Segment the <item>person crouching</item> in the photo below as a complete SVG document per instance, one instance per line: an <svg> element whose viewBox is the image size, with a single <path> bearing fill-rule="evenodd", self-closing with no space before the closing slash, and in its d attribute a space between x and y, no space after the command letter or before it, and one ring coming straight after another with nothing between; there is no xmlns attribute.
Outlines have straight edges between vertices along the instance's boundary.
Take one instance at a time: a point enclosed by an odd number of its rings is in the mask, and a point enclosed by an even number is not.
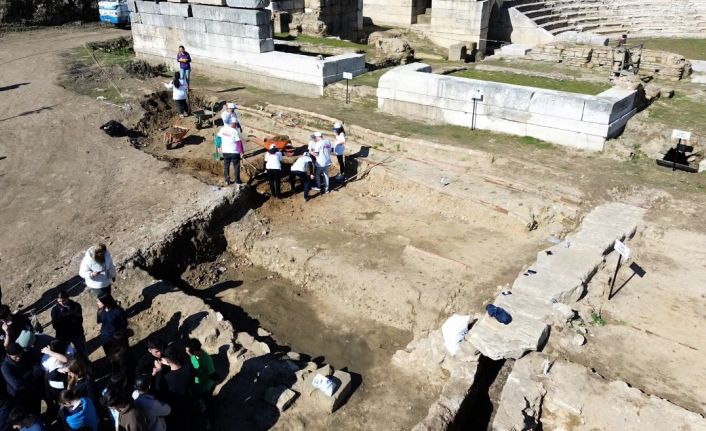
<svg viewBox="0 0 706 431"><path fill-rule="evenodd" d="M308 151L305 151L303 155L298 158L292 166L290 171L289 180L291 187L292 193L294 193L296 177L300 179L303 187L303 192L305 201L309 200L310 181L314 179L314 168L312 159Z"/></svg>

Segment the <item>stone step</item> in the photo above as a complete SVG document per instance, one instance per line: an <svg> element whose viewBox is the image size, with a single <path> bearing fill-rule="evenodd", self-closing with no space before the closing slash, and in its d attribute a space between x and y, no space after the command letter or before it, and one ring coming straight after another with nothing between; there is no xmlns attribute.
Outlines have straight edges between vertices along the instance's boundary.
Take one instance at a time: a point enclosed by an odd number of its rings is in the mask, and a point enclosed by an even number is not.
<svg viewBox="0 0 706 431"><path fill-rule="evenodd" d="M418 15L417 18L417 24L431 24L431 15Z"/></svg>

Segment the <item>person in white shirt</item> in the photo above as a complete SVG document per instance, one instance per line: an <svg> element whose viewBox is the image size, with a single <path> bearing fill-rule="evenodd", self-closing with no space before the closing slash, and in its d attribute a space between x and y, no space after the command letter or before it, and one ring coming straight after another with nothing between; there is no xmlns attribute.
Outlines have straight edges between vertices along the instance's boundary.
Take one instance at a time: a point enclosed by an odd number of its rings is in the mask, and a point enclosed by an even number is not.
<svg viewBox="0 0 706 431"><path fill-rule="evenodd" d="M344 157L346 138L345 132L343 127L340 122L336 122L333 126L333 131L335 135L334 153L336 155L339 167L339 172L336 177L337 180L345 179L345 166Z"/></svg>
<svg viewBox="0 0 706 431"><path fill-rule="evenodd" d="M290 170L289 180L292 192L294 194L296 178L300 178L303 186L304 198L307 202L309 198L308 195L310 187L310 181L314 179L314 169L312 160L308 150L293 163Z"/></svg>
<svg viewBox="0 0 706 431"><path fill-rule="evenodd" d="M312 152L311 153L315 158L315 174L317 187L311 188L318 191L322 190L321 178L323 177L324 180L323 185L323 193L329 193L329 174L328 174L331 163L332 164L330 155L331 151L331 142L324 138L322 132L315 132L316 143Z"/></svg>
<svg viewBox="0 0 706 431"><path fill-rule="evenodd" d="M111 294L111 287L116 278L116 270L111 255L104 244L100 243L91 247L87 250L83 259L80 265L79 274L85 281L86 285L96 298L107 294Z"/></svg>
<svg viewBox="0 0 706 431"><path fill-rule="evenodd" d="M275 198L280 198L280 181L283 155L277 148L275 144L272 144L265 156L265 166L270 187L271 196Z"/></svg>
<svg viewBox="0 0 706 431"><path fill-rule="evenodd" d="M244 153L244 150L240 134L237 129L237 118L229 117L229 123L223 126L218 133L222 145L217 150L222 157L224 162L224 181L226 185L231 184L230 177L230 165L233 165L235 172L235 182L241 185L240 170L240 161Z"/></svg>
<svg viewBox="0 0 706 431"><path fill-rule="evenodd" d="M174 100L180 115L182 118L189 112L187 103L188 91L188 83L186 80L180 79L180 75L179 72L175 72L173 80L169 82L164 84L167 89L171 89L173 92L173 100Z"/></svg>
<svg viewBox="0 0 706 431"><path fill-rule="evenodd" d="M242 133L242 128L236 111L237 105L231 101L226 104L226 109L221 115L222 120L224 126L230 124L231 118L235 118L237 124L237 128L240 133Z"/></svg>

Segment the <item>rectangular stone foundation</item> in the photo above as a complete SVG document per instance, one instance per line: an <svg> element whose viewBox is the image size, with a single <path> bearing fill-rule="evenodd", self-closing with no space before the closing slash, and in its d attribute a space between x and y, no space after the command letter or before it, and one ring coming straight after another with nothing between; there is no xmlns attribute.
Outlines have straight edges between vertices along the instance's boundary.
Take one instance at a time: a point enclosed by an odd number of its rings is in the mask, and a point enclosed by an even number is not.
<svg viewBox="0 0 706 431"><path fill-rule="evenodd" d="M381 77L377 92L379 109L383 112L442 123L495 131L522 136L530 136L556 144L594 151L601 151L606 140L617 135L636 111L634 107L635 91L612 89L595 96L432 74L429 66L420 63L394 68ZM479 90L483 96L475 105L475 117L472 97Z"/></svg>

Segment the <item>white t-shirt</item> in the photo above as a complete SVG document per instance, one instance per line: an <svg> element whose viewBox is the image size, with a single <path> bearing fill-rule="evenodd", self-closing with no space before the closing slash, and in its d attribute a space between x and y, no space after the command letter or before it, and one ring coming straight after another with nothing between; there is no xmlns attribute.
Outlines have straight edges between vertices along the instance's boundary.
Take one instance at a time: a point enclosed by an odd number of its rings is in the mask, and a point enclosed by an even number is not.
<svg viewBox="0 0 706 431"><path fill-rule="evenodd" d="M344 154L346 139L345 133L342 132L336 136L335 143L334 151L336 155L340 155L340 156L344 155Z"/></svg>
<svg viewBox="0 0 706 431"><path fill-rule="evenodd" d="M307 163L309 163L312 161L310 157L305 155L299 157L292 166L291 169L292 172L307 172L306 167Z"/></svg>
<svg viewBox="0 0 706 431"><path fill-rule="evenodd" d="M227 125L222 127L218 133L218 135L221 139L221 149L222 153L229 154L233 154L238 153L236 144L240 139L239 131L235 128Z"/></svg>
<svg viewBox="0 0 706 431"><path fill-rule="evenodd" d="M43 354L41 358L41 364L48 374L49 373L55 370L66 366L66 364L61 362L54 357L47 354ZM73 346L74 345L70 344L65 355L69 361L73 359L75 351Z"/></svg>
<svg viewBox="0 0 706 431"><path fill-rule="evenodd" d="M309 141L308 146L308 152L312 152L316 150L315 149L317 141L314 139L313 139Z"/></svg>
<svg viewBox="0 0 706 431"><path fill-rule="evenodd" d="M277 151L276 153L272 154L268 152L265 155L265 168L269 170L270 169L274 169L281 170L281 162L283 157L281 152Z"/></svg>
<svg viewBox="0 0 706 431"><path fill-rule="evenodd" d="M316 158L316 164L320 167L326 167L331 165L331 159L330 155L331 149L331 143L327 139L323 139L316 142L314 150L318 155Z"/></svg>
<svg viewBox="0 0 706 431"><path fill-rule="evenodd" d="M173 82L170 82L165 85L167 89L173 89L173 100L187 100L187 95L188 85L185 80L180 79L179 82L180 84L178 88L173 85Z"/></svg>

